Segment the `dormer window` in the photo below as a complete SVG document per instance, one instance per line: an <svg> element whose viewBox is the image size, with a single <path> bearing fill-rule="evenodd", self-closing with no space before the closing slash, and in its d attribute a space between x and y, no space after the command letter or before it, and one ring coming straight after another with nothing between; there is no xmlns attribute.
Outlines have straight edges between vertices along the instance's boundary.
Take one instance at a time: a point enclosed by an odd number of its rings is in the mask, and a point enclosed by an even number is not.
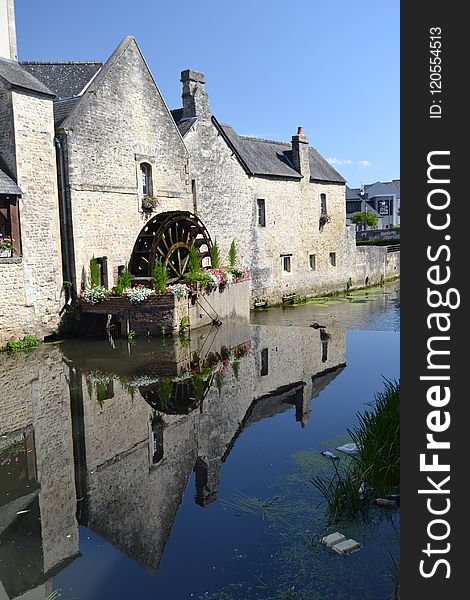
<svg viewBox="0 0 470 600"><path fill-rule="evenodd" d="M152 197L152 169L150 164L146 163L140 163L141 179L141 190L142 198Z"/></svg>

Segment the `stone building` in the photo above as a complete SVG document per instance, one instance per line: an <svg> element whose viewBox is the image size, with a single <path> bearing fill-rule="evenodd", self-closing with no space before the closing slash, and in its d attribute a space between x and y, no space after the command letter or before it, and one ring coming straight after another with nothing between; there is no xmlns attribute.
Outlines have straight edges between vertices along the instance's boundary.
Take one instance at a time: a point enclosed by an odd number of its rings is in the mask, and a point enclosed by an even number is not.
<svg viewBox="0 0 470 600"><path fill-rule="evenodd" d="M62 347L74 377L71 382L72 411L76 435L77 496L81 498L77 515L80 523L87 526L153 573L157 571L178 510L194 471L193 495L195 503L203 509L216 499L224 466L239 437L254 423L291 410L300 430L307 426L318 394L341 373L346 363L346 338L343 329L333 326L322 332L311 328L259 327L246 324L236 327L223 325L212 338L208 330L201 330L191 337L190 347L183 346L179 340L170 341L165 348L153 343L127 348L127 344L112 349L106 344L89 343L87 348L65 343ZM176 408L154 402L162 393L160 383L149 383L163 377L174 377L173 390L185 390L184 374L195 354L202 358L207 351L207 335L213 351L240 346L250 347L248 353L238 360L238 372L232 366L224 370L223 385L219 390L214 379L210 379L198 404L188 397ZM147 380L131 394L122 381L134 382ZM293 342L300 350L295 358L291 350Z"/></svg>
<svg viewBox="0 0 470 600"><path fill-rule="evenodd" d="M76 499L72 421L69 397L68 368L64 365L59 347L43 346L30 355L18 354L14 356L0 355L0 599L25 598L46 598L52 591L52 577L79 556L79 535L76 517Z"/></svg>
<svg viewBox="0 0 470 600"><path fill-rule="evenodd" d="M203 74L189 69L181 74L183 108L170 112L133 36L126 36L106 62L17 62L13 0L0 0L0 30L2 34L0 66L0 234L7 243L0 241L0 345L9 338L29 333L42 337L55 329L66 307L89 283L90 259L97 259L101 286L112 288L126 264L139 282L151 279L154 258L161 253L176 277L186 268L191 242L198 241L199 255L207 266L210 242L216 238L225 261L231 241L235 239L240 261L247 263L252 273L251 306L278 302L296 295L306 296L379 281L386 271L383 263L376 273L377 260L369 260L368 251L360 255L358 268L353 227L345 225L345 181L309 143L300 127L289 143L243 137L211 114Z"/></svg>
<svg viewBox="0 0 470 600"><path fill-rule="evenodd" d="M187 70L181 73L183 108L172 111L191 156L193 206L218 242L225 257L232 239L236 240L240 256L251 268L253 302L278 302L291 294L309 295L345 288L349 278L354 278L355 252L354 228L345 227L345 181L314 148L309 147L307 138L300 127L291 144L240 136L228 125L221 124L210 111L203 73Z"/></svg>
<svg viewBox="0 0 470 600"><path fill-rule="evenodd" d="M62 232L64 267L64 277L73 283L78 293L87 285L90 258L97 257L101 270L102 285L111 287L116 283L119 269L128 264L138 235L148 220L157 213L188 210L192 207L189 177L189 153L134 38L128 35L119 45L105 64L73 62L64 63L24 62L23 67L47 84L57 97L54 106L56 141L59 169L59 196L63 220L66 224ZM142 200L149 197L155 198L159 206L152 212L143 208Z"/></svg>
<svg viewBox="0 0 470 600"><path fill-rule="evenodd" d="M12 15L13 3L9 0L0 0L1 43L0 50L0 345L10 337L33 333L42 336L52 332L59 322L62 283L56 161L54 149L53 93L15 61L16 47ZM4 38L5 30L9 32L8 38Z"/></svg>

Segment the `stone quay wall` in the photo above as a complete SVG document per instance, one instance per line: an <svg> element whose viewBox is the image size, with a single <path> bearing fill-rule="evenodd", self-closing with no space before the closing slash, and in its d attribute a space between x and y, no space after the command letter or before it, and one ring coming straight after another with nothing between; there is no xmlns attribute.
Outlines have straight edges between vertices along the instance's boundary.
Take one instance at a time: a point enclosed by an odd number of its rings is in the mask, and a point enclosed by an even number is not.
<svg viewBox="0 0 470 600"><path fill-rule="evenodd" d="M183 321L187 321L192 330L209 324L216 319L221 321L230 320L248 320L250 311L250 281L243 281L226 286L222 286L210 292L201 293L188 298L179 298L170 294L163 296L152 296L138 304L132 304L128 299L121 297L112 297L105 301L95 304L89 304L84 302L80 304L82 334L90 336L106 336L106 324L109 322L119 326L120 337L125 337L133 330L137 336L157 336L162 334L177 332L181 327Z"/></svg>

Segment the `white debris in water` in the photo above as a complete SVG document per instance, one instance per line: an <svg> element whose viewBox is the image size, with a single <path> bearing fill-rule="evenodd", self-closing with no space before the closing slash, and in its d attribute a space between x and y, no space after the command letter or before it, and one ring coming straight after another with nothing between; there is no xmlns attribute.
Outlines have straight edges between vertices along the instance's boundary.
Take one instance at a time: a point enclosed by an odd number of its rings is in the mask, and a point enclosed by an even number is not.
<svg viewBox="0 0 470 600"><path fill-rule="evenodd" d="M357 444L353 443L347 443L343 445L336 448L338 450L345 453L350 454L354 454L358 452Z"/></svg>
<svg viewBox="0 0 470 600"><path fill-rule="evenodd" d="M345 554L349 554L354 551L360 549L360 543L352 539L348 539L333 546L333 550L334 550L339 554L343 555Z"/></svg>
<svg viewBox="0 0 470 600"><path fill-rule="evenodd" d="M361 544L355 540L351 539L347 539L344 535L338 532L336 532L322 538L321 542L341 555L348 554L360 548Z"/></svg>

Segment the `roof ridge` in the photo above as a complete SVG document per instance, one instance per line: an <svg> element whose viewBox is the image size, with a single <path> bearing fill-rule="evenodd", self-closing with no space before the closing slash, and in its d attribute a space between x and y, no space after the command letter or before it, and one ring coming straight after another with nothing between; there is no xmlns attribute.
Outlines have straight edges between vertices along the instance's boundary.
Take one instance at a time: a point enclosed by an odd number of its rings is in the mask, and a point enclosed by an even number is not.
<svg viewBox="0 0 470 600"><path fill-rule="evenodd" d="M103 65L103 61L92 60L78 61L80 60L68 61L22 61L19 61L20 66L24 64L31 65L47 65L70 64L98 64Z"/></svg>
<svg viewBox="0 0 470 600"><path fill-rule="evenodd" d="M246 139L251 141L255 141L269 143L287 146L291 146L289 142L284 142L275 140L271 140L263 138L260 138L252 136L243 135L239 135L240 140L241 139Z"/></svg>

